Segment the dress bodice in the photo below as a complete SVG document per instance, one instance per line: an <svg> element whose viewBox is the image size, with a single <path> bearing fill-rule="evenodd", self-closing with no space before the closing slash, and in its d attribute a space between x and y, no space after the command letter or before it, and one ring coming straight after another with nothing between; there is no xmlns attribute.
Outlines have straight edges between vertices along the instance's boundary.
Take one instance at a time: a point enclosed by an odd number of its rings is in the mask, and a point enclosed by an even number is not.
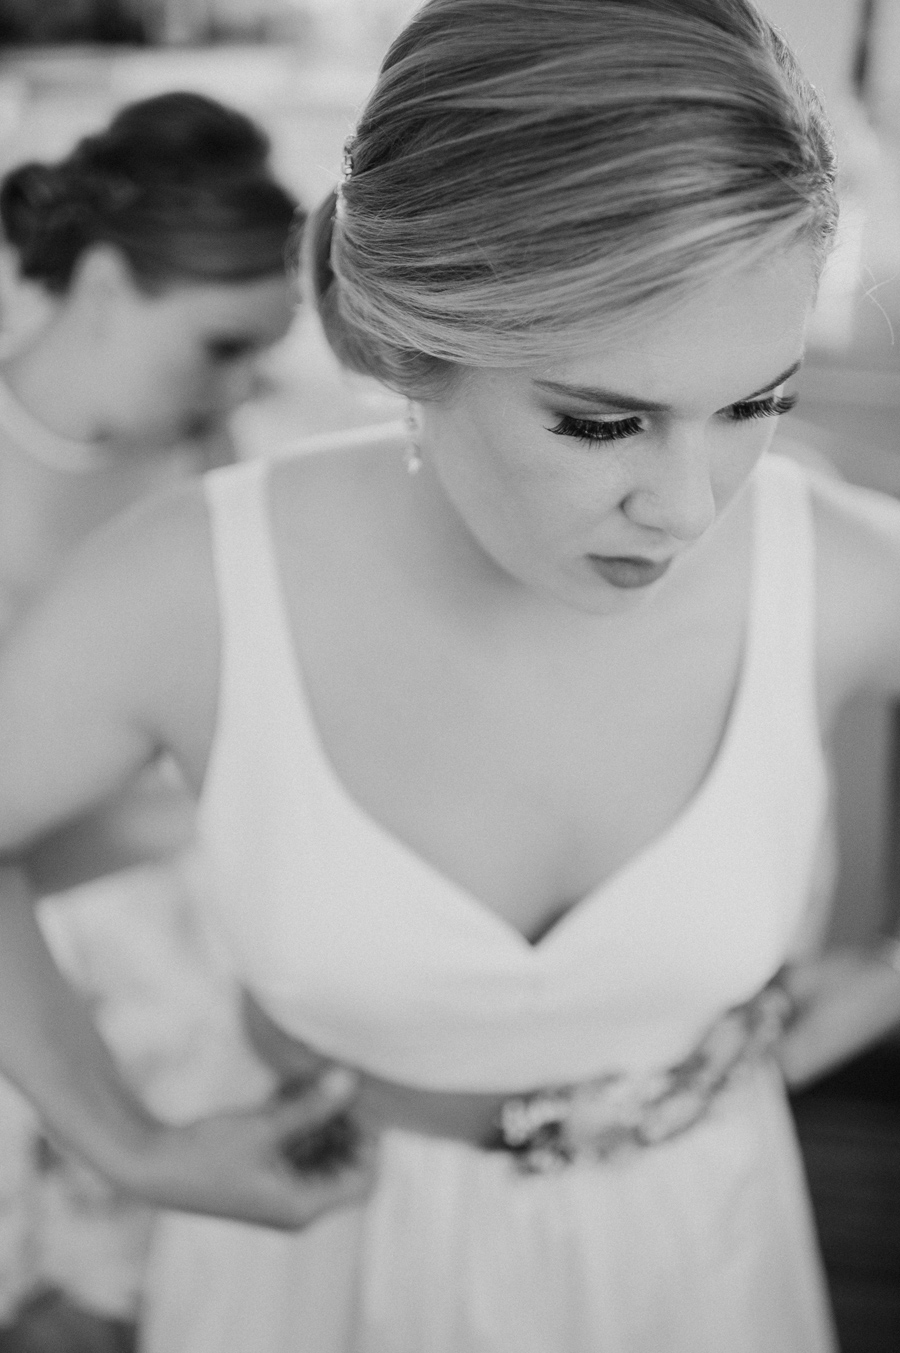
<svg viewBox="0 0 900 1353"><path fill-rule="evenodd" d="M201 831L213 864L215 920L228 945L237 975L279 1026L321 1052L393 1081L434 1089L511 1091L622 1070L639 1072L678 1060L721 1011L752 996L782 964L801 925L826 802L826 773L816 713L814 543L805 472L772 454L754 472L753 558L741 676L716 757L693 796L662 834L582 899L535 945L376 822L343 787L319 739L292 644L270 532L266 463L254 462L217 471L206 478L220 611L221 667L217 727L200 810Z"/></svg>

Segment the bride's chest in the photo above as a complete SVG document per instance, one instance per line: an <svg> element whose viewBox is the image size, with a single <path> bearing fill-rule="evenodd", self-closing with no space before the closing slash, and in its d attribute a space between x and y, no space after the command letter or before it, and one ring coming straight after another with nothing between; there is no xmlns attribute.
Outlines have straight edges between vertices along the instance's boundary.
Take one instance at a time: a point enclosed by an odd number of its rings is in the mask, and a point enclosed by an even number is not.
<svg viewBox="0 0 900 1353"><path fill-rule="evenodd" d="M560 914L622 867L663 833L696 794L719 750L732 706L741 664L744 620L736 607L733 619L664 627L654 636L624 643L584 642L524 646L455 644L439 626L427 628L399 615L382 615L376 627L347 616L326 635L307 630L300 648L303 716L313 721L323 774L337 777L348 801L455 883L527 934L536 936Z"/></svg>

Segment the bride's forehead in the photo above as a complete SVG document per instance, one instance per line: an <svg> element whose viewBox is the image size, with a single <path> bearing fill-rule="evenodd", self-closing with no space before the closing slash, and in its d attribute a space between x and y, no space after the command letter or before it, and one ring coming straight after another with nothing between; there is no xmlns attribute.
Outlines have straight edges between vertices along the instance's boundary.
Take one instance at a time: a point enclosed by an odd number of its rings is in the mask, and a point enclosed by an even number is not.
<svg viewBox="0 0 900 1353"><path fill-rule="evenodd" d="M603 329L579 351L528 370L528 379L587 390L604 389L631 391L662 402L684 388L701 388L735 382L749 391L758 388L792 364L802 351L804 331L814 296L812 273L791 258L782 263L728 278L671 307L622 335Z"/></svg>

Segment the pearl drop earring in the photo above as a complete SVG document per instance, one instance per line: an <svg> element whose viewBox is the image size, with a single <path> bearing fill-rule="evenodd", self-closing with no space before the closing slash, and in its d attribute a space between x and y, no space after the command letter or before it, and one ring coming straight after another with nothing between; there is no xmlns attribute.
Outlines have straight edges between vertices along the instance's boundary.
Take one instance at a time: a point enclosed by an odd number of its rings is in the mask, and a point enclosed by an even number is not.
<svg viewBox="0 0 900 1353"><path fill-rule="evenodd" d="M423 464L420 442L420 428L418 416L412 401L407 404L405 420L407 438L405 456L406 471L411 475L418 474Z"/></svg>

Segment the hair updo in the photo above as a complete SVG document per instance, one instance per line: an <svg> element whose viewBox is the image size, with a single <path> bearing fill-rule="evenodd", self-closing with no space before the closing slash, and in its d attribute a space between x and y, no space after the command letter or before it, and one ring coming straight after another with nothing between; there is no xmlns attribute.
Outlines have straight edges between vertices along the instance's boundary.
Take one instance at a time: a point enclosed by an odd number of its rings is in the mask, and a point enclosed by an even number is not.
<svg viewBox="0 0 900 1353"><path fill-rule="evenodd" d="M347 151L343 184L314 214L306 237L306 264L328 340L343 363L415 398L435 397L459 366L506 367L557 358L603 327L620 332L727 272L804 239L821 266L837 221L831 134L819 102L779 33L745 0L457 0L428 0L390 48Z"/></svg>
<svg viewBox="0 0 900 1353"><path fill-rule="evenodd" d="M68 156L55 164L26 163L7 173L0 187L0 217L7 239L17 252L22 276L39 282L53 295L67 292L79 257L98 243L113 245L126 257L138 285L151 293L179 283L237 283L276 273L285 268L285 251L298 211L296 202L274 178L268 166L269 141L260 129L244 115L196 93L175 91L123 107L105 131L82 139Z"/></svg>

